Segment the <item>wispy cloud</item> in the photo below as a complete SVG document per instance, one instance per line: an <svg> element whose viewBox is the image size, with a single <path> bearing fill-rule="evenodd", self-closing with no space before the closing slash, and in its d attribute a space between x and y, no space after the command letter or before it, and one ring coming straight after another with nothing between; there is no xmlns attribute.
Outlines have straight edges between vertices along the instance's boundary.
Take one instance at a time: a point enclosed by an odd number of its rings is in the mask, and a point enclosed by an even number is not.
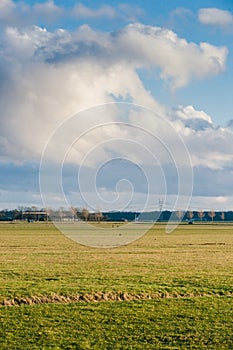
<svg viewBox="0 0 233 350"><path fill-rule="evenodd" d="M134 21L143 16L144 12L140 7L123 3L120 3L115 6L105 5L106 4L93 8L88 6L80 2L75 4L73 7L68 4L60 5L56 5L53 0L49 0L46 2L30 5L23 1L17 2L10 0L0 0L0 15L1 25L11 25L12 23L23 26L36 23L39 19L44 24L59 23L63 20L73 19L82 20L94 20L103 19L108 20L115 19L119 19L125 22Z"/></svg>
<svg viewBox="0 0 233 350"><path fill-rule="evenodd" d="M118 18L123 19L127 21L134 21L144 15L144 11L138 6L131 5L123 3L119 3L117 6L103 5L99 7L94 9L85 5L81 3L77 3L71 11L70 14L76 18L89 19L101 18L110 19Z"/></svg>
<svg viewBox="0 0 233 350"><path fill-rule="evenodd" d="M200 22L204 24L209 25L225 28L226 27L233 26L233 16L229 11L216 8L203 8L198 11L198 18Z"/></svg>
<svg viewBox="0 0 233 350"><path fill-rule="evenodd" d="M63 16L65 16L66 12L64 7L56 5L53 0L49 0L43 3L35 3L34 5L30 5L23 1L17 2L10 0L1 0L0 5L0 12L1 26L8 25L12 25L13 22L17 26L23 26L34 23L40 19L45 23L50 23L59 20Z"/></svg>
<svg viewBox="0 0 233 350"><path fill-rule="evenodd" d="M96 9L92 9L80 3L76 5L75 6L73 10L73 15L77 18L87 18L85 19L94 18L112 18L117 17L117 13L116 9L111 6L107 5L103 5L100 7Z"/></svg>

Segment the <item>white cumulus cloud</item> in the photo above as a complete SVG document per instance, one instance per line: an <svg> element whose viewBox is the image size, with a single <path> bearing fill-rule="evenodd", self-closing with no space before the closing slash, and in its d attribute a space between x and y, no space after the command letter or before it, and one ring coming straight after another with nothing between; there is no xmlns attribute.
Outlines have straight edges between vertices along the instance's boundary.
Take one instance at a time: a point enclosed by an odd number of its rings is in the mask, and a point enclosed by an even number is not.
<svg viewBox="0 0 233 350"><path fill-rule="evenodd" d="M53 32L37 26L23 28L7 27L1 36L0 87L1 126L0 137L0 155L2 161L20 161L38 159L51 133L70 116L82 110L99 104L121 100L131 101L151 108L162 115L167 115L166 108L160 105L145 87L137 72L137 68L156 69L161 71L161 76L173 89L187 84L194 78L200 78L221 73L225 67L227 52L226 47L218 47L205 43L195 44L178 37L174 32L165 29L137 24L133 24L113 33L96 32L87 26L80 27L75 32L59 29ZM221 167L232 161L232 132L213 127L212 119L203 111L197 111L191 106L181 107L171 113L171 123L189 145L195 166L206 163L211 167ZM147 127L171 143L175 139L172 132L168 133L166 128L152 120ZM104 138L104 133L98 133L88 140L90 147ZM121 131L118 127L115 135L121 135ZM182 160L182 154L177 153L177 157ZM80 122L80 129L87 124ZM114 120L114 115L109 115L110 120ZM216 144L216 138L222 141ZM74 130L67 130L71 135ZM84 142L83 149L87 148Z"/></svg>
<svg viewBox="0 0 233 350"><path fill-rule="evenodd" d="M128 26L117 34L117 38L116 42L119 42L120 50L128 61L139 67L158 67L161 71L161 77L170 84L173 89L185 86L193 79L201 79L213 75L221 73L225 68L225 64L228 51L226 47L218 47L202 42L198 45L194 43L189 43L184 39L177 36L173 31L157 27L146 26L142 24L137 23Z"/></svg>
<svg viewBox="0 0 233 350"><path fill-rule="evenodd" d="M222 169L225 167L231 167L233 162L233 132L228 128L224 128L214 125L210 116L205 113L206 112L196 110L191 106L180 106L172 112L171 118L173 121L173 125L183 138L190 152L192 163L194 167L201 166L212 169Z"/></svg>

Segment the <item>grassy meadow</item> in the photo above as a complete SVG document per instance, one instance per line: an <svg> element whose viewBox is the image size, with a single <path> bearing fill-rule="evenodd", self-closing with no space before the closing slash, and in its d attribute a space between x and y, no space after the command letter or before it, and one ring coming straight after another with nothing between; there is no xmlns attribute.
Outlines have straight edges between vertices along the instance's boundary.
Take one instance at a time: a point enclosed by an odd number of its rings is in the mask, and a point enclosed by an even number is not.
<svg viewBox="0 0 233 350"><path fill-rule="evenodd" d="M111 249L91 248L80 245L64 236L50 223L9 224L2 223L0 230L0 349L233 349L233 307L232 303L233 291L233 226L216 224L190 225L180 225L172 234L167 234L163 225L156 224L147 234L129 245Z"/></svg>

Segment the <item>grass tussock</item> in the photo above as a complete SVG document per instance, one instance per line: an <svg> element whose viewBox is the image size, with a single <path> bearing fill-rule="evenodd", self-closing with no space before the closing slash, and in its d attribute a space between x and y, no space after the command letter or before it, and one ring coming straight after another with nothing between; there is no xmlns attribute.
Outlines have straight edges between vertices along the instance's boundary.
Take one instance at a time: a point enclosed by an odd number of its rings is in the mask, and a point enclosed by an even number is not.
<svg viewBox="0 0 233 350"><path fill-rule="evenodd" d="M222 293L218 294L209 294L205 293L199 294L190 293L186 294L168 293L143 293L137 294L121 293L113 293L99 293L79 295L73 295L67 296L55 294L47 296L36 296L20 298L16 298L9 300L3 300L0 304L2 306L17 306L24 305L47 304L49 303L64 304L83 302L87 303L94 302L128 301L162 299L165 298L169 299L174 298L184 298L207 297L233 297L233 293L229 292L225 294Z"/></svg>

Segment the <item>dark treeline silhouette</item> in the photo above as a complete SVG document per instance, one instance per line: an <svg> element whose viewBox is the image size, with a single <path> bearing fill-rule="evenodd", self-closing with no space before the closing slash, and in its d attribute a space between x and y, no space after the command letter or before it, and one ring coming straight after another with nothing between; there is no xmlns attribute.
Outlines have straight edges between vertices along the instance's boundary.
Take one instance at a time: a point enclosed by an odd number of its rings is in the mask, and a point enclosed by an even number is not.
<svg viewBox="0 0 233 350"><path fill-rule="evenodd" d="M173 220L185 222L209 222L207 221L216 222L233 222L233 211L199 211L175 212L167 210L161 212L157 211L140 213L141 212L121 212L103 213L107 218L107 220L112 221L153 221L164 222L168 221L171 217L171 215Z"/></svg>
<svg viewBox="0 0 233 350"><path fill-rule="evenodd" d="M55 220L64 221L68 220L99 221L149 221L166 222L171 218L174 220L191 223L196 222L233 222L233 211L216 211L212 210L208 211L194 211L188 210L187 212L181 211L172 212L168 210L147 212L139 213L141 212L116 212L105 212L101 213L100 211L94 212L90 212L85 208L75 208L73 207L69 209L61 208L57 210L47 209L38 209L35 207L30 207L26 208L21 208L8 210L8 209L0 211L0 221L46 221Z"/></svg>

